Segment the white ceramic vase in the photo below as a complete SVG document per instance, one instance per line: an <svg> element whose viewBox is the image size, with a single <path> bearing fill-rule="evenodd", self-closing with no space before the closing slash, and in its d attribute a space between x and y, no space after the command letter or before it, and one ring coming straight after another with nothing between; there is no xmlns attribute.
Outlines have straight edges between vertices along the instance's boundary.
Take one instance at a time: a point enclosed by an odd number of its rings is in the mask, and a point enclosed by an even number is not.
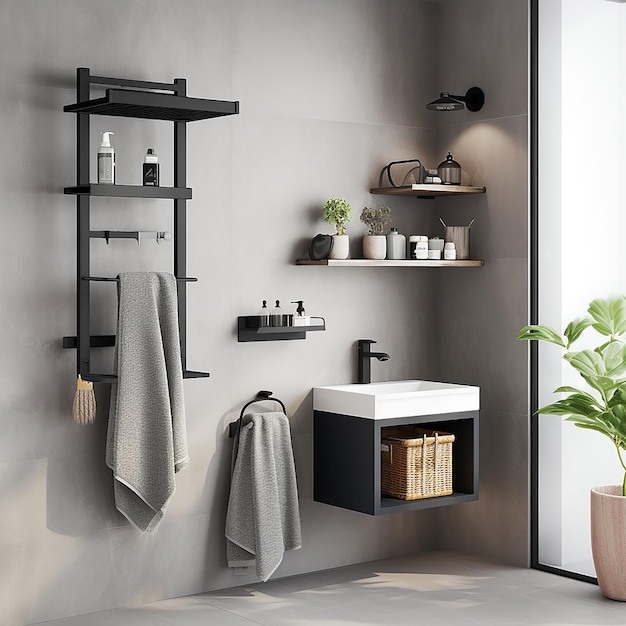
<svg viewBox="0 0 626 626"><path fill-rule="evenodd" d="M626 497L622 496L622 487L618 485L596 487L591 490L591 539L593 559L599 586L602 593L605 597L615 600L626 601Z"/></svg>
<svg viewBox="0 0 626 626"><path fill-rule="evenodd" d="M328 258L338 260L343 260L349 257L349 235L339 235L335 234L333 237L333 244Z"/></svg>
<svg viewBox="0 0 626 626"><path fill-rule="evenodd" d="M366 259L375 260L382 260L386 258L386 236L382 235L366 235L363 239L363 254Z"/></svg>

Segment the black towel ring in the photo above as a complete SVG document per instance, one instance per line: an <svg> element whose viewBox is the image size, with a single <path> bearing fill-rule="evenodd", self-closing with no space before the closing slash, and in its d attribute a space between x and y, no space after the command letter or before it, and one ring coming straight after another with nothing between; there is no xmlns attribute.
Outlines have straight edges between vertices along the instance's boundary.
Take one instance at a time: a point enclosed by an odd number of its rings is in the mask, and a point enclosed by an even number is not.
<svg viewBox="0 0 626 626"><path fill-rule="evenodd" d="M252 404L257 402L266 401L273 401L279 403L281 406L285 415L287 414L285 406L283 402L277 398L272 397L272 391L262 390L257 393L256 398L246 403L241 410L239 419L243 418L246 408Z"/></svg>
<svg viewBox="0 0 626 626"><path fill-rule="evenodd" d="M257 402L266 401L273 401L278 403L282 408L286 416L287 414L286 407L281 400L272 396L273 391L264 390L260 390L254 399L245 404L242 409L238 420L229 424L229 437L233 439L239 429L247 407Z"/></svg>

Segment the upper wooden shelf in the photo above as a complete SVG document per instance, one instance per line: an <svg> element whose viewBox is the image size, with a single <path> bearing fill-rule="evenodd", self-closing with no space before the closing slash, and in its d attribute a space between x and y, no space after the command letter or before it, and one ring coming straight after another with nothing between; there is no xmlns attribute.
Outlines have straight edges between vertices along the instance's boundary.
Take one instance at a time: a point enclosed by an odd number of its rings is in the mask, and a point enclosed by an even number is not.
<svg viewBox="0 0 626 626"><path fill-rule="evenodd" d="M392 187L378 187L369 189L371 194L409 196L421 198L434 198L440 196L475 194L486 193L486 188L482 186L453 185L435 184L413 184L408 186Z"/></svg>
<svg viewBox="0 0 626 626"><path fill-rule="evenodd" d="M338 260L334 259L315 260L302 259L296 260L296 265L344 267L440 267L480 267L484 265L484 260L381 260L357 259Z"/></svg>
<svg viewBox="0 0 626 626"><path fill-rule="evenodd" d="M186 122L237 114L239 110L239 102L193 98L162 93L154 93L125 89L107 89L104 97L76 103L64 106L64 112L85 113L100 115L164 120Z"/></svg>

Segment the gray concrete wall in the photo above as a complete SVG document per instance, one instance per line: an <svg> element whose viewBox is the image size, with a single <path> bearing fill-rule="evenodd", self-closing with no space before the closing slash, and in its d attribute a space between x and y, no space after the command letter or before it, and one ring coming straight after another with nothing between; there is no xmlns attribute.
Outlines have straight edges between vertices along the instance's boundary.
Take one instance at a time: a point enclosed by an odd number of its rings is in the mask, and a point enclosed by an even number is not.
<svg viewBox="0 0 626 626"><path fill-rule="evenodd" d="M480 501L452 508L440 525L442 547L476 552L514 564L525 565L529 559L528 448L528 346L514 338L528 319L528 75L527 55L528 13L527 2L503 2L496 0L458 1L442 3L442 30L446 45L440 47L441 80L450 90L469 87L472 82L485 91L485 106L479 113L460 112L458 117L440 116L437 139L442 156L449 149L477 183L487 185L487 196L465 199L462 203L450 200L438 204L446 223L466 225L475 218L471 231L472 256L486 260L481 272L445 272L439 286L439 333L442 378L481 386Z"/></svg>
<svg viewBox="0 0 626 626"><path fill-rule="evenodd" d="M278 577L449 545L496 554L491 537L502 527L521 533L526 508L510 511L507 504L525 496L526 485L518 480L513 494L502 496L526 461L523 412L526 383L523 349L509 343L512 331L525 316L525 102L496 100L503 78L526 84L525 1L510 2L517 10L481 21L499 3L483 1L476 16L465 2L453 2L465 19L456 22L436 3L407 0L323 0L318 2L161 0L1 0L0 5L0 116L3 150L0 159L0 204L4 221L0 290L3 314L0 401L0 554L2 558L0 622L21 624L245 583L226 568L223 532L230 449L226 426L258 389L271 389L285 401L292 420L303 524L303 548L286 556ZM61 190L75 182L75 118L61 109L74 100L74 75L76 66L89 66L94 74L168 82L178 76L187 78L189 96L241 100L241 115L188 125L188 185L194 189L188 217L188 274L200 280L188 288L188 368L211 371L211 379L185 381L191 465L177 476L177 490L159 530L146 536L133 529L114 508L111 475L104 463L108 387L97 386L98 416L95 426L79 427L70 419L75 380L75 352L61 349L61 336L75 334L75 201ZM355 340L371 336L393 359L373 366L373 379L434 378L463 379L483 385L484 422L482 500L472 505L375 518L313 503L311 479L311 387L355 380ZM440 210L476 216L476 251L488 260L484 270L355 269L295 267L311 236L331 230L321 220L321 204L337 195L349 199L354 209L350 231L356 256L365 227L357 220L362 206L385 202L393 206L395 226L407 234L431 227ZM381 166L390 160L418 156L434 167L450 145L489 191L488 197L437 203L369 196ZM154 146L162 159L162 184L172 184L171 127L168 123L93 117L93 153L101 130L112 130L118 155L118 183L139 183L144 149ZM236 316L256 313L262 299L304 300L308 313L326 317L328 331L311 334L305 341L238 344L235 332ZM423 107L444 80L463 89L482 79L489 98L486 126L473 126L472 141L463 143L466 116L449 125ZM95 242L92 247L93 275L110 275L129 270L171 270L171 248L147 242ZM94 199L92 228L172 230L170 202ZM443 35L461 36L467 27L483 25L483 51L500 44L487 36L506 24L514 30L503 61L494 51L452 74L435 66L445 58ZM93 288L94 332L114 333L115 291L109 284ZM518 548L504 552L503 559L520 561L526 541L519 538ZM481 540L467 545L454 537L468 528ZM110 366L111 352L104 349L97 358L102 369ZM500 320L496 340L489 319Z"/></svg>

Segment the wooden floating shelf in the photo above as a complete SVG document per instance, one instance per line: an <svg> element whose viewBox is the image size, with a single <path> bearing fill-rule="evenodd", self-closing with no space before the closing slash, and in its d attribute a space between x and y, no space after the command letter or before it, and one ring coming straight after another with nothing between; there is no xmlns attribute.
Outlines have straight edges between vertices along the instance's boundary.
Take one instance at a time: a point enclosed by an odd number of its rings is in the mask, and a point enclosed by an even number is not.
<svg viewBox="0 0 626 626"><path fill-rule="evenodd" d="M421 198L435 198L439 196L451 196L486 193L486 188L482 186L452 185L435 184L412 184L414 185L395 187L379 187L370 189L370 194L387 195L409 196Z"/></svg>
<svg viewBox="0 0 626 626"><path fill-rule="evenodd" d="M484 266L484 260L382 260L354 259L338 260L332 259L316 260L300 259L296 261L296 265L309 266L350 267L420 267L424 268L461 267L479 267Z"/></svg>
<svg viewBox="0 0 626 626"><path fill-rule="evenodd" d="M64 193L70 195L84 195L106 197L158 198L169 199L191 199L192 195L192 189L184 187L169 187L134 185L86 184L81 186L67 187L64 189Z"/></svg>

